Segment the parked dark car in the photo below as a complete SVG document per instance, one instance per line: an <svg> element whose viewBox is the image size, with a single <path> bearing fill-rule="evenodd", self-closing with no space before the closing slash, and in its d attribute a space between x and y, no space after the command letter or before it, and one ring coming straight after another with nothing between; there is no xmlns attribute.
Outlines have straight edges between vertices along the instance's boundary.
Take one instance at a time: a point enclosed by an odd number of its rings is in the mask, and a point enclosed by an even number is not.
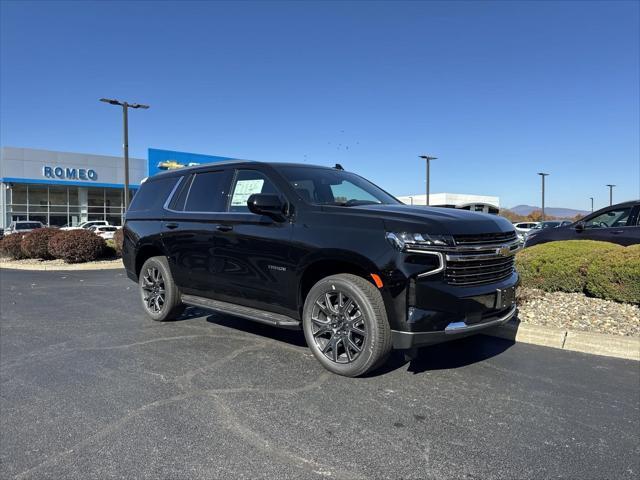
<svg viewBox="0 0 640 480"><path fill-rule="evenodd" d="M554 241L584 239L610 242L625 246L640 243L640 226L639 222L640 212L640 200L636 200L618 204L604 208L593 213L581 220L566 226L543 230L539 230L536 234L532 229L526 239L525 247Z"/></svg>
<svg viewBox="0 0 640 480"><path fill-rule="evenodd" d="M409 349L466 336L508 321L515 313L515 287L519 280L514 268L514 254L520 245L512 225L502 217L462 210L408 206L356 174L337 168L251 162L226 162L175 170L155 175L143 183L125 217L123 259L128 277L139 283L143 308L150 317L159 321L177 318L187 304L285 328L303 329L309 347L321 364L333 373L358 377L382 364L392 348Z"/></svg>

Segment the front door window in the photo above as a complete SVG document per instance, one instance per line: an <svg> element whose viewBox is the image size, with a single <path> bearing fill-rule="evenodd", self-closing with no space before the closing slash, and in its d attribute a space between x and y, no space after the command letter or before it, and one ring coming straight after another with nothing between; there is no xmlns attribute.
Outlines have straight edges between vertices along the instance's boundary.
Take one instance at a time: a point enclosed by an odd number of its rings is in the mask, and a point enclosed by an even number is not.
<svg viewBox="0 0 640 480"><path fill-rule="evenodd" d="M585 228L590 228L594 229L603 228L618 228L627 226L627 220L629 219L631 208L621 208L610 210L585 221Z"/></svg>

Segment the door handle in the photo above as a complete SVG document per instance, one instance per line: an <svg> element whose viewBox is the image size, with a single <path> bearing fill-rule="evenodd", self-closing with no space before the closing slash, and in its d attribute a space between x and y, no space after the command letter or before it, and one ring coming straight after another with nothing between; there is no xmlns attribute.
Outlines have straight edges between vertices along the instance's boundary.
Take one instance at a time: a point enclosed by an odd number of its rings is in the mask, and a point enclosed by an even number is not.
<svg viewBox="0 0 640 480"><path fill-rule="evenodd" d="M624 230L615 230L610 233L614 234L620 234L624 233Z"/></svg>
<svg viewBox="0 0 640 480"><path fill-rule="evenodd" d="M174 229L178 227L180 225L177 223L169 222L171 223L165 223L165 227L169 229Z"/></svg>
<svg viewBox="0 0 640 480"><path fill-rule="evenodd" d="M227 232L233 230L233 227L229 225L217 225L216 228L218 231L223 232Z"/></svg>

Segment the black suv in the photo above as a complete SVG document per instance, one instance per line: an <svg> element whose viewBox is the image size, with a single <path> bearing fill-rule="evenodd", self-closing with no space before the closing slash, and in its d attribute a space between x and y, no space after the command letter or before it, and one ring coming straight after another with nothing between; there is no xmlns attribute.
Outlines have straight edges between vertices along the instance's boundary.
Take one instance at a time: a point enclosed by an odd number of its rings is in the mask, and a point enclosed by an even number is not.
<svg viewBox="0 0 640 480"><path fill-rule="evenodd" d="M157 174L143 182L126 216L123 258L128 276L139 283L142 305L151 318L161 321L178 317L186 304L217 311L284 328L303 329L306 340L316 358L330 371L347 376L359 376L381 365L393 348L408 349L458 338L507 322L516 313L514 255L520 245L512 224L502 217L462 210L408 206L368 181L343 169L294 164L277 164L243 161L210 164Z"/></svg>

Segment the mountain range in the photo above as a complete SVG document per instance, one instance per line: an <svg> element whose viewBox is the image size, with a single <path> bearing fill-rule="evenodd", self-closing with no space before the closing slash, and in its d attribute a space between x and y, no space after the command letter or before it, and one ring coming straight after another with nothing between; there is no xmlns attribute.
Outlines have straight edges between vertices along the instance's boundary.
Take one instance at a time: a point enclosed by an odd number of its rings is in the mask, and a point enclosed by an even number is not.
<svg viewBox="0 0 640 480"><path fill-rule="evenodd" d="M586 215L590 213L590 212L583 210L577 210L575 209L563 208L545 207L545 214L555 217L562 218L572 218L579 214L582 215ZM516 214L526 216L536 210L541 210L541 207L536 206L524 205L518 205L508 209Z"/></svg>

